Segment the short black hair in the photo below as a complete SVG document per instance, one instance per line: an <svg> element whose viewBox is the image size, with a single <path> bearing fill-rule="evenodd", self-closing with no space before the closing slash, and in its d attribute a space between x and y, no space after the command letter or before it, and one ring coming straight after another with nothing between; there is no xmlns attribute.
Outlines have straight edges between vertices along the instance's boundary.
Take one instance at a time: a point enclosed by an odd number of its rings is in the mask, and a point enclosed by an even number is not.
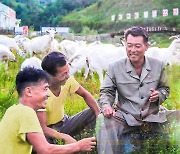
<svg viewBox="0 0 180 154"><path fill-rule="evenodd" d="M137 26L133 26L135 27L132 27L126 30L124 36L126 41L129 34L130 34L135 37L138 36L142 36L145 44L146 43L147 43L149 38L148 33L143 27Z"/></svg>
<svg viewBox="0 0 180 154"><path fill-rule="evenodd" d="M65 55L60 52L55 51L53 52L52 52L45 56L42 61L41 65L43 69L44 70L49 74L53 76L55 76L57 72L57 68L60 67L62 67L66 65L67 63L67 59Z"/></svg>
<svg viewBox="0 0 180 154"><path fill-rule="evenodd" d="M40 69L37 69L33 67L27 67L22 70L23 71L18 72L17 76L16 77L16 89L18 93L19 96L21 96L24 89L28 86L35 84L37 84L42 81L49 83L49 78L46 72Z"/></svg>

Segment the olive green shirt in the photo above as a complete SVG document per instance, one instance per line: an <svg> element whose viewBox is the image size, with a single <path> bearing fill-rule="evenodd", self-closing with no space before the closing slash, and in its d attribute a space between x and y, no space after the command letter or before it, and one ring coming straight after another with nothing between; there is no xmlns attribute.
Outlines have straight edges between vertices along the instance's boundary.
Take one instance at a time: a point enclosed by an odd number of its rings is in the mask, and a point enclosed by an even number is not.
<svg viewBox="0 0 180 154"><path fill-rule="evenodd" d="M138 76L136 72L129 59L127 58L121 60L109 65L108 71L107 71L105 79L102 86L100 90L100 95L99 102L102 109L103 109L109 106L113 106L115 99L116 89L118 94L118 101L116 105L116 109L117 111L114 116L118 119L118 118L126 120L129 126L134 126L141 125L144 121L153 122L157 122L162 123L167 121L166 115L170 113L167 109L161 106L161 105L169 95L169 87L166 74L165 69L164 63L156 59L145 57L145 62L140 76ZM149 102L150 92L151 87L160 92L159 100L156 102Z"/></svg>

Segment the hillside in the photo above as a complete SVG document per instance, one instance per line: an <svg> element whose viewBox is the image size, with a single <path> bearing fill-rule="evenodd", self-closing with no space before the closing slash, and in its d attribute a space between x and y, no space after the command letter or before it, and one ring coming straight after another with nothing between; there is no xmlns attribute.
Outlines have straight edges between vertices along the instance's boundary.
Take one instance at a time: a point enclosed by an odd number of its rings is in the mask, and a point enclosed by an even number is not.
<svg viewBox="0 0 180 154"><path fill-rule="evenodd" d="M45 7L42 7L39 3L40 0L1 0L2 3L7 5L16 11L16 17L21 20L21 26L26 25L35 30L39 30L40 26L67 26L71 27L72 31L76 33L81 33L84 27L87 27L91 30L95 30L99 33L103 33L107 31L116 31L122 28L120 27L126 28L133 25L152 26L162 26L175 27L180 28L180 20L179 16L172 16L172 9L180 6L179 0L117 0L57 0L53 0L53 2L49 4ZM169 16L165 17L162 16L162 9L168 9ZM152 18L151 10L157 10L158 12L156 18ZM144 19L144 11L149 11L149 18ZM139 11L139 19L134 19L134 13ZM131 12L131 19L126 19L126 14ZM120 13L123 15L123 19L119 21L118 16ZM111 15L115 15L115 20L113 23L111 20ZM179 10L180 13L180 7Z"/></svg>
<svg viewBox="0 0 180 154"><path fill-rule="evenodd" d="M111 22L111 17L114 13L116 18L115 21L117 23L121 22L123 24L121 25L126 24L131 23L129 24L138 23L143 23L148 25L149 21L152 26L152 22L155 22L159 20L162 22L156 24L156 25L163 24L167 24L167 26L171 26L171 22L174 27L180 27L180 20L179 16L173 16L172 13L173 8L178 8L180 5L179 0L173 0L173 2L170 0L99 0L98 2L94 4L83 10L66 15L68 16L63 17L62 22L65 23L73 23L73 21L84 23L91 26L94 27L103 26L104 23L108 29L110 27L113 27L108 25L113 22ZM163 9L167 9L169 10L168 14L170 15L166 17L162 17L162 11ZM153 19L151 14L152 10L157 10L157 17ZM144 11L148 11L149 13L149 18L147 19L144 18ZM119 13L123 14L123 20L119 21L117 17ZM134 19L134 17L133 16L135 12L139 12L139 19ZM125 18L126 13L131 13L131 17L132 16L130 20ZM92 26L91 23L97 23Z"/></svg>
<svg viewBox="0 0 180 154"><path fill-rule="evenodd" d="M160 11L163 9L169 9L169 15L172 15L172 10L173 8L177 8L180 4L179 0L173 0L173 4L171 0L126 0L99 0L98 2L85 9L84 10L72 13L64 17L63 20L69 20L71 19L84 21L95 22L99 21L104 22L109 22L110 20L111 15L114 14L118 15L120 13L129 13L140 12L142 17L144 11L149 11L156 10Z"/></svg>

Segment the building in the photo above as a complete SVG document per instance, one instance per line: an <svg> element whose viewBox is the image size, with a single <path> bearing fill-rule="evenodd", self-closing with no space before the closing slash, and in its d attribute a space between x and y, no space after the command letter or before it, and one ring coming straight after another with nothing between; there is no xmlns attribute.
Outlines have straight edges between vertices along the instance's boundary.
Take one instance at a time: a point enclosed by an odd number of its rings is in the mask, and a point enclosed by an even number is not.
<svg viewBox="0 0 180 154"><path fill-rule="evenodd" d="M40 31L41 35L44 35L49 29L53 29L59 34L68 34L70 32L70 28L68 27L40 27Z"/></svg>
<svg viewBox="0 0 180 154"><path fill-rule="evenodd" d="M12 9L9 7L1 3L0 4L0 30L13 30L16 25L17 27L16 23L17 19L16 18L16 12Z"/></svg>

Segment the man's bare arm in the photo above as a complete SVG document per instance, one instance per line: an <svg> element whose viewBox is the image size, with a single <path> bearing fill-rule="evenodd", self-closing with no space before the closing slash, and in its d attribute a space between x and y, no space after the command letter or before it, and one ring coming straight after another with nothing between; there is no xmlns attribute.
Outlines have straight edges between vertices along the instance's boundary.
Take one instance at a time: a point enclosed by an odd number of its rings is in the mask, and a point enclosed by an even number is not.
<svg viewBox="0 0 180 154"><path fill-rule="evenodd" d="M92 95L85 89L81 86L80 86L78 90L76 92L77 94L84 98L85 101L90 108L95 112L95 113L97 117L100 112L100 109L98 105Z"/></svg>
<svg viewBox="0 0 180 154"><path fill-rule="evenodd" d="M70 135L58 132L55 130L47 126L46 121L46 112L44 111L38 111L36 112L42 128L45 135L45 136L59 139L63 139L65 142L67 144L76 142L76 140L72 137Z"/></svg>
<svg viewBox="0 0 180 154"><path fill-rule="evenodd" d="M74 143L65 145L58 145L50 144L47 142L45 137L44 134L38 133L27 133L27 138L29 142L33 145L33 147L38 154L68 154L80 151L92 151L92 150L95 146L96 145L95 138L86 138Z"/></svg>

